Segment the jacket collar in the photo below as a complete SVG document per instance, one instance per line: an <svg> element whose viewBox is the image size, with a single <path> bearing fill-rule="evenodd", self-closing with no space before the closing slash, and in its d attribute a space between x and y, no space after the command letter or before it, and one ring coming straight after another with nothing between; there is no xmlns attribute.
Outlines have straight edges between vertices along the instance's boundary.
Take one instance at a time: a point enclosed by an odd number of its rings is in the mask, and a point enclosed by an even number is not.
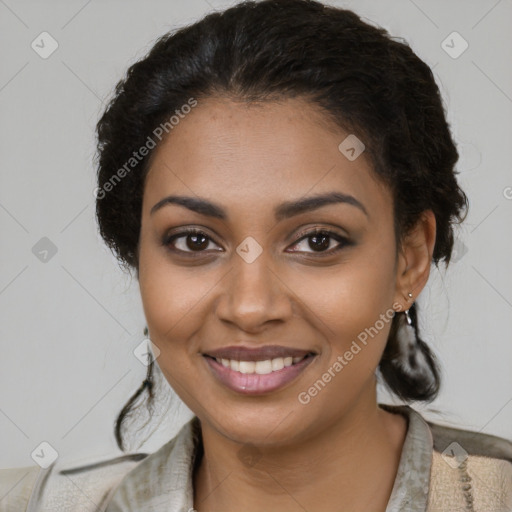
<svg viewBox="0 0 512 512"><path fill-rule="evenodd" d="M185 424L174 438L146 458L125 476L113 493L104 512L137 512L144 510L155 512L188 512L193 510L193 474L195 458L201 448L200 423L196 416ZM403 414L408 419L408 428L394 484L386 512L426 512L432 460L433 442L430 428L420 414L408 406L395 406L379 404L380 407L391 412Z"/></svg>
<svg viewBox="0 0 512 512"><path fill-rule="evenodd" d="M386 512L425 512L427 508L428 494L429 493L433 446L433 439L430 428L421 415L409 406L391 406L379 404L382 409L402 414L408 418L408 428L395 480L390 499L386 508Z"/></svg>
<svg viewBox="0 0 512 512"><path fill-rule="evenodd" d="M139 512L143 510L154 512L188 512L193 510L193 473L194 461L200 442L200 426L198 418L195 416L185 424L174 438L146 458L125 476L114 492L104 512Z"/></svg>

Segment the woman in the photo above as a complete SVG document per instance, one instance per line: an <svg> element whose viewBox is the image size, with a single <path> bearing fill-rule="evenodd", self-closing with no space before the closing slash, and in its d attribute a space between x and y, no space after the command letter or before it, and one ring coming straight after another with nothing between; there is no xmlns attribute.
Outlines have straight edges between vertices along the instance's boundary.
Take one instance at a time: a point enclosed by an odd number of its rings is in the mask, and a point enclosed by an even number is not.
<svg viewBox="0 0 512 512"><path fill-rule="evenodd" d="M268 0L243 3L161 38L143 60L131 66L98 124L98 161L97 216L102 237L125 267L136 271L153 351L162 375L196 416L156 453L128 455L86 467L33 469L0 506L0 510L18 510L191 511L383 511L512 510L512 442L492 436L429 423L409 405L391 406L377 403L377 376L405 403L434 400L441 381L434 355L420 337L416 300L428 281L431 263L449 262L453 246L453 225L464 220L468 200L457 184L454 167L458 157L431 70L407 46L348 11L305 0ZM146 380L121 413L115 429L119 445L123 450L123 425L139 397L153 398L155 364L151 359ZM7 493L23 473L5 470L1 489Z"/></svg>

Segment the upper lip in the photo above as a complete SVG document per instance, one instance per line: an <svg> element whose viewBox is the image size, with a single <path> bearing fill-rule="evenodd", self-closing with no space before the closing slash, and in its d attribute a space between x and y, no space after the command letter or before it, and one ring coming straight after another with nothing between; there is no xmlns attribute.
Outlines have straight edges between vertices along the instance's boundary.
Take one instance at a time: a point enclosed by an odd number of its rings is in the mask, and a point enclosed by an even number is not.
<svg viewBox="0 0 512 512"><path fill-rule="evenodd" d="M259 361L272 359L282 357L303 357L309 354L313 354L313 351L276 345L267 345L256 348L252 348L243 346L230 346L202 353L215 358L245 361Z"/></svg>

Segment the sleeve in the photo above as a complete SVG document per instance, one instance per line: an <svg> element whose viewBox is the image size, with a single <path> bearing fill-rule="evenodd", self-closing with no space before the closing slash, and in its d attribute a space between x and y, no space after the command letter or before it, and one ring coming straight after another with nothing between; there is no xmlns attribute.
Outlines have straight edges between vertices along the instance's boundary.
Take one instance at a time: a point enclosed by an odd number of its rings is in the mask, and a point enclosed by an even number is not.
<svg viewBox="0 0 512 512"><path fill-rule="evenodd" d="M469 456L468 472L472 479L472 485L474 489L474 500L475 510L496 511L512 511L512 463L501 459L496 459L480 456Z"/></svg>
<svg viewBox="0 0 512 512"><path fill-rule="evenodd" d="M18 468L0 469L0 512L25 512L35 483L41 470L40 466L29 466Z"/></svg>
<svg viewBox="0 0 512 512"><path fill-rule="evenodd" d="M467 478L462 477L457 466L452 466L444 460L442 454L436 451L433 454L433 461L430 484L428 512L442 512L460 510L464 510L467 502L465 492L470 495L474 510L489 512L512 512L512 464L506 460L474 455L467 456Z"/></svg>

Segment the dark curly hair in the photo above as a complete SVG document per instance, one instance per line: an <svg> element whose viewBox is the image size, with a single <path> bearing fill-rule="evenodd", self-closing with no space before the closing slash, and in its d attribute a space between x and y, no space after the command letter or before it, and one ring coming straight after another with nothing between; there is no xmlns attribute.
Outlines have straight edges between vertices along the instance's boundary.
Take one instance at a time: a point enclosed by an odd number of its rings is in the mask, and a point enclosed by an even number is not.
<svg viewBox="0 0 512 512"><path fill-rule="evenodd" d="M143 189L152 150L136 152L154 140L155 129L190 102L217 96L248 102L297 97L306 99L340 127L364 141L376 176L392 190L396 248L426 209L432 209L436 220L436 239L432 259L436 266L443 260L448 266L454 242L453 224L463 222L469 201L458 185L454 167L459 157L446 120L441 96L430 68L412 50L406 42L390 36L387 31L364 22L353 11L327 6L312 0L265 0L242 2L222 12L211 13L195 23L168 33L159 38L146 56L128 68L97 125L98 150L97 165L96 213L101 235L125 270L135 269L138 278L138 255ZM388 387L404 401L431 401L437 395L440 383L439 368L428 346L417 337L425 366L413 375L404 371L398 356L397 332L404 314L394 316L388 341L379 368ZM123 451L122 424L146 391L150 402L153 397L152 363L148 367L148 376L118 416L114 429L118 445ZM417 320L416 304L412 304L411 315Z"/></svg>

